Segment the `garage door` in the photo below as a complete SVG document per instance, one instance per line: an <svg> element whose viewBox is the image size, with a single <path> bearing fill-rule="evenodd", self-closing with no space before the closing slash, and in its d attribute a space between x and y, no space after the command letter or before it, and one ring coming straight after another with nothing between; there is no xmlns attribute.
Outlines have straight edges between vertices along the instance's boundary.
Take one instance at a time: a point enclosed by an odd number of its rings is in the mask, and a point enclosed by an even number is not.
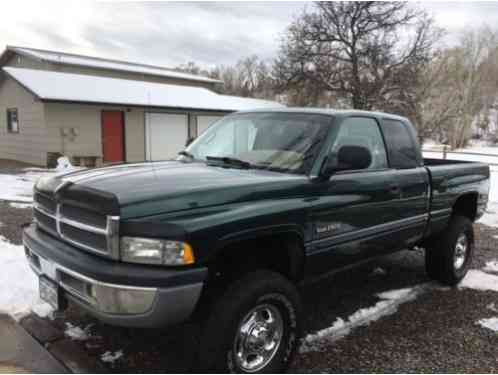
<svg viewBox="0 0 498 375"><path fill-rule="evenodd" d="M213 123L218 120L222 118L224 116L197 116L197 135L199 135L203 132Z"/></svg>
<svg viewBox="0 0 498 375"><path fill-rule="evenodd" d="M183 150L188 136L188 116L181 114L146 113L146 152L147 160L165 160L175 158L179 151Z"/></svg>

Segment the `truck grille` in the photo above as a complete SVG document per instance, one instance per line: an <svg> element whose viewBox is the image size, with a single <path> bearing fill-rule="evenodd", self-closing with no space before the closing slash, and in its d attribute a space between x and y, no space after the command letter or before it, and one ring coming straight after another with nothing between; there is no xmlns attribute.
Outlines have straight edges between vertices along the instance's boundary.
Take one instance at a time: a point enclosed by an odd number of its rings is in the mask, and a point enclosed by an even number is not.
<svg viewBox="0 0 498 375"><path fill-rule="evenodd" d="M35 193L34 198L34 219L39 228L71 244L84 250L108 257L114 258L118 258L119 254L119 217L100 214L87 209L65 203L61 203L39 193Z"/></svg>

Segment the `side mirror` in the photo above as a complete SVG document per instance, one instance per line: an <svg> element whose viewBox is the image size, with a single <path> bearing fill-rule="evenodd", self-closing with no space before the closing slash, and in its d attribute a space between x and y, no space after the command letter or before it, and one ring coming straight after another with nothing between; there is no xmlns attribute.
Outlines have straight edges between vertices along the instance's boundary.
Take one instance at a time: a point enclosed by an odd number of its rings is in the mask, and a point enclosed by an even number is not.
<svg viewBox="0 0 498 375"><path fill-rule="evenodd" d="M191 137L189 138L188 138L185 144L185 147L188 147L195 139L195 137Z"/></svg>
<svg viewBox="0 0 498 375"><path fill-rule="evenodd" d="M372 161L372 156L370 150L365 147L350 145L345 145L340 148L337 157L337 163L330 159L327 160L323 169L322 174L325 177L329 177L335 172L349 170L360 170L368 168Z"/></svg>

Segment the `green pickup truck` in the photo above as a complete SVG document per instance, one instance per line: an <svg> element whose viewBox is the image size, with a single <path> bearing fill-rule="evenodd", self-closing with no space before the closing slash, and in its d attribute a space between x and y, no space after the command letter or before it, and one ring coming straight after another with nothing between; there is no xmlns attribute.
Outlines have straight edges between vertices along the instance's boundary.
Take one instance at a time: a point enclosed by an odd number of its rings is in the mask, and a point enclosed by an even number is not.
<svg viewBox="0 0 498 375"><path fill-rule="evenodd" d="M480 163L423 159L413 127L406 118L383 113L313 109L279 109L235 113L216 122L183 150L176 160L123 165L73 172L38 181L34 190L34 221L24 229L23 239L28 260L33 270L39 275L41 297L60 310L70 302L106 323L123 326L160 328L190 321L200 326L196 362L199 369L238 372L275 372L285 370L299 343L302 325L302 308L298 285L391 252L417 246L425 248L427 273L431 278L453 286L465 276L472 259L474 241L472 224L483 214L487 204L489 187L489 166Z"/></svg>

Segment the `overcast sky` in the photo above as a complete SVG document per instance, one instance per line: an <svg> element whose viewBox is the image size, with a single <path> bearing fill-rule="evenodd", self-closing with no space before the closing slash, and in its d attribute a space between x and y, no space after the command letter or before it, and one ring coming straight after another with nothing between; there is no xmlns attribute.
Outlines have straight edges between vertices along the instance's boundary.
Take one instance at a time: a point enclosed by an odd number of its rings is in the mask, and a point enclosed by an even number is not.
<svg viewBox="0 0 498 375"><path fill-rule="evenodd" d="M234 63L239 58L254 54L267 58L273 57L278 49L279 37L296 14L306 5L301 2L152 2L145 3L131 2L58 2L44 1L30 2L2 0L0 4L2 16L0 23L0 50L7 45L17 45L93 55L173 67L188 61L194 61L205 66ZM449 44L459 30L484 23L498 25L498 3L472 2L424 2L419 4L433 14L438 24L450 31Z"/></svg>

